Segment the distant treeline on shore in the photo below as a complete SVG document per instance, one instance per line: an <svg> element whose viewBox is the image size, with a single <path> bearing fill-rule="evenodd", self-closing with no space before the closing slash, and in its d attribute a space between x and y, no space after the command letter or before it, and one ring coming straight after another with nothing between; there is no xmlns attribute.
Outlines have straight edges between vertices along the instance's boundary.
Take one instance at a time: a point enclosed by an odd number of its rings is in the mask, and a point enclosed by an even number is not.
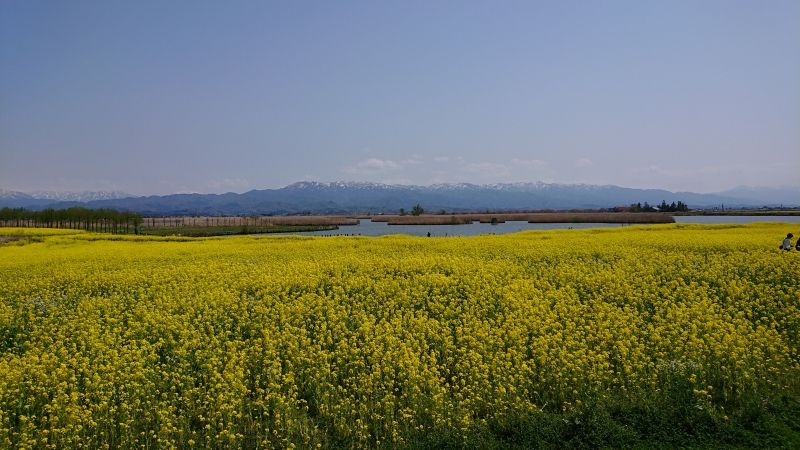
<svg viewBox="0 0 800 450"><path fill-rule="evenodd" d="M673 202L667 205L666 201L662 200L662 203L656 207L649 204L648 202L631 204L628 210L631 212L687 212L690 210L687 205L681 201Z"/></svg>
<svg viewBox="0 0 800 450"><path fill-rule="evenodd" d="M117 234L139 234L167 236L171 235L192 236L197 237L242 234L319 231L336 229L338 225L354 225L358 223L357 219L342 217L305 216L299 217L270 217L266 216L228 217L144 217L140 214L109 209L91 209L79 207L73 207L65 209L48 209L34 211L23 208L0 208L0 227L22 227L78 229L94 232L103 232Z"/></svg>
<svg viewBox="0 0 800 450"><path fill-rule="evenodd" d="M80 229L97 232L124 233L133 233L138 234L143 218L141 214L133 212L119 211L112 209L92 209L80 207L73 207L65 209L46 209L34 211L23 208L0 208L0 226Z"/></svg>

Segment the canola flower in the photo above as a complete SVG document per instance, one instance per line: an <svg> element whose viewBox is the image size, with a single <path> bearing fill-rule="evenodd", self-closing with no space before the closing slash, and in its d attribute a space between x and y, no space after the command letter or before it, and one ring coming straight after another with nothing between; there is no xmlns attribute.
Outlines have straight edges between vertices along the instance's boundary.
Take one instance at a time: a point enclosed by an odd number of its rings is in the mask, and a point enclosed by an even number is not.
<svg viewBox="0 0 800 450"><path fill-rule="evenodd" d="M611 404L644 407L678 395L713 420L724 421L752 399L767 405L800 395L800 287L797 282L800 253L777 251L774 242L786 225L716 226L667 225L589 230L564 230L462 238L269 236L198 239L100 235L70 230L0 229L0 235L36 236L22 245L0 245L0 448L237 448L402 447L435 432L467 439L471 430L525 415L552 414L574 417L588 408Z"/></svg>

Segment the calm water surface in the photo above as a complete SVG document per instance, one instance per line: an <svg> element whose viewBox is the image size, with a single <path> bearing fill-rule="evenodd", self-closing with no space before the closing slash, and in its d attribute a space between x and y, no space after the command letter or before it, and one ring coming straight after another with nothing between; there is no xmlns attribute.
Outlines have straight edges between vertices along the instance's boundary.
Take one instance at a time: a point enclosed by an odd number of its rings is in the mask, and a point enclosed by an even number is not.
<svg viewBox="0 0 800 450"><path fill-rule="evenodd" d="M478 223L455 225L389 225L384 222L374 222L368 219L361 219L358 225L350 226L341 226L336 230L296 233L303 235L345 235L378 236L394 234L403 234L417 236L425 236L430 232L432 237L459 236L470 236L486 234L503 234L529 230L578 229L629 226L625 224L591 223L530 223L523 221L511 221L496 224ZM768 222L800 223L800 216L678 216L674 219L679 223L714 224Z"/></svg>
<svg viewBox="0 0 800 450"><path fill-rule="evenodd" d="M604 227L621 227L621 224L594 223L530 223L523 221L509 221L504 223L492 224L475 222L471 224L453 225L389 225L384 222L374 222L368 219L361 219L358 225L350 226L341 226L336 230L296 233L303 235L347 235L378 236L396 234L403 234L417 236L425 236L430 232L432 237L459 236L469 236L485 234L502 234L528 230L566 229L571 228L578 229Z"/></svg>

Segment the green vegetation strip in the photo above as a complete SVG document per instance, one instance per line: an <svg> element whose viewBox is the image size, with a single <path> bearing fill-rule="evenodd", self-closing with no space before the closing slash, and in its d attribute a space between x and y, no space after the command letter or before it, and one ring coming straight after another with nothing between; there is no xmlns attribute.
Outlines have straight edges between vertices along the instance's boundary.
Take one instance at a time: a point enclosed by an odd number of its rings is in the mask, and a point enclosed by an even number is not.
<svg viewBox="0 0 800 450"><path fill-rule="evenodd" d="M146 235L163 236L175 236L204 237L213 236L236 235L258 234L267 233L292 233L331 230L337 229L337 226L293 226L278 225L274 226L259 226L255 227L239 226L209 226L187 227L166 227L150 228L146 227L140 229L140 234Z"/></svg>

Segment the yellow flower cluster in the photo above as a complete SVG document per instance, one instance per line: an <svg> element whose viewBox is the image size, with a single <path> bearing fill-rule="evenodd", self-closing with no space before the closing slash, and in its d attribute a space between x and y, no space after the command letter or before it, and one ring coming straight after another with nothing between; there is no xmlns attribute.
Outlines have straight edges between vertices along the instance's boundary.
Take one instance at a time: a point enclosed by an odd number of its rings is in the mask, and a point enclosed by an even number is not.
<svg viewBox="0 0 800 450"><path fill-rule="evenodd" d="M0 448L285 448L402 446L427 433L440 432L466 436L470 429L516 414L570 414L592 404L624 400L635 403L684 389L694 403L723 417L745 398L774 399L800 390L800 254L777 251L776 238L785 234L786 226L760 224L751 226L701 226L673 225L537 232L463 238L416 238L403 236L322 238L287 236L185 239L26 231L42 238L23 245L0 245ZM0 234L22 234L22 230L0 229Z"/></svg>

